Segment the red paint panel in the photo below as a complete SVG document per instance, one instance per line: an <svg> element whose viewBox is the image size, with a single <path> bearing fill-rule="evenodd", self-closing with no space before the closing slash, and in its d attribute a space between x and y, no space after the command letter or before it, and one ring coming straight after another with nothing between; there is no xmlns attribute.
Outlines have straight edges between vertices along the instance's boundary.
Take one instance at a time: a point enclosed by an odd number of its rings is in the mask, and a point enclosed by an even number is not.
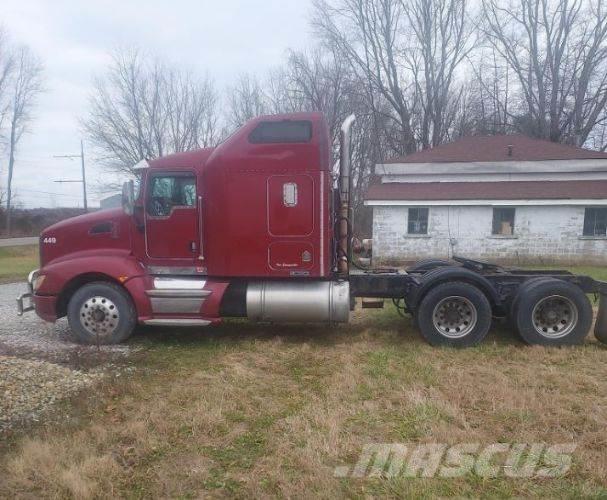
<svg viewBox="0 0 607 500"><path fill-rule="evenodd" d="M269 177L267 185L268 205L268 231L273 236L310 236L314 229L314 204L315 200L313 179L308 175L276 175ZM285 196L292 198L287 200ZM285 191L291 192L287 195Z"/></svg>
<svg viewBox="0 0 607 500"><path fill-rule="evenodd" d="M313 262L305 267L310 277L328 277L331 272L331 254L333 234L329 204L330 182L330 158L328 129L321 114L307 113L258 118L248 123L218 147L207 160L202 173L202 194L204 201L203 217L204 221L205 262L209 276L228 277L257 277L290 278L293 269L288 267L275 267L269 264L272 259L276 265L282 259L270 256L271 244L294 241L312 246ZM262 121L309 120L312 124L312 138L308 143L258 144L249 142L249 135ZM284 207L282 191L284 180L297 180L297 207Z"/></svg>
<svg viewBox="0 0 607 500"><path fill-rule="evenodd" d="M150 258L164 258L191 259L194 255L191 250L191 246L192 242L197 242L197 229L198 225L196 208L183 208L174 208L170 216L163 218L152 218L148 216L146 219L146 229L147 253Z"/></svg>
<svg viewBox="0 0 607 500"><path fill-rule="evenodd" d="M223 296L230 282L223 282L208 280L204 288L206 290L210 290L211 294L203 303L201 311L201 316L206 319L219 318L219 310Z"/></svg>
<svg viewBox="0 0 607 500"><path fill-rule="evenodd" d="M309 270L313 268L314 264L314 247L311 243L305 242L276 242L269 245L269 260L270 268L274 270L283 271L287 270L292 271Z"/></svg>
<svg viewBox="0 0 607 500"><path fill-rule="evenodd" d="M35 305L35 310L38 316L42 319L49 322L55 322L57 319L56 307L57 301L57 296L45 296L33 295L33 301Z"/></svg>

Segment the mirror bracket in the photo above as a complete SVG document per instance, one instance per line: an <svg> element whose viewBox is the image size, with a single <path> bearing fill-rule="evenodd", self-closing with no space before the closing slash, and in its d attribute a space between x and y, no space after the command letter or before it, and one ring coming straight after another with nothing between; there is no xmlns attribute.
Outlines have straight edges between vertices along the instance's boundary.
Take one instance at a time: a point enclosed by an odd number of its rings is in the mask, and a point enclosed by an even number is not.
<svg viewBox="0 0 607 500"><path fill-rule="evenodd" d="M122 206L125 213L132 216L134 212L134 183L132 179L128 181L124 182L122 190Z"/></svg>

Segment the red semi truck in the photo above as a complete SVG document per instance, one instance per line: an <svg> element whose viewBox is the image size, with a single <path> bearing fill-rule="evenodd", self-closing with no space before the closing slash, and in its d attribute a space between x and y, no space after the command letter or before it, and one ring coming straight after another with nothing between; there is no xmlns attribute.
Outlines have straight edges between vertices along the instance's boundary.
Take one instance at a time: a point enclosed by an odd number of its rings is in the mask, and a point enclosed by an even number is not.
<svg viewBox="0 0 607 500"><path fill-rule="evenodd" d="M348 117L342 126L339 177L333 178L331 141L326 121L319 112L257 117L246 124L217 147L171 155L137 165L137 181L124 183L123 208L100 211L69 219L49 227L40 235L40 268L30 273L29 292L17 298L19 314L33 310L42 318L52 322L66 315L75 337L86 343L118 343L128 338L137 324L165 326L204 326L219 323L223 318L240 317L269 322L346 322L357 298L392 299L400 310L412 315L424 338L433 345L470 346L484 339L494 317L508 318L526 342L547 345L575 344L583 341L592 326L593 312L587 294L594 293L602 297L595 334L602 342L607 342L607 284L563 271L534 271L510 269L462 258L423 261L405 270L390 269L364 270L353 267L350 210L350 131L355 117Z"/></svg>

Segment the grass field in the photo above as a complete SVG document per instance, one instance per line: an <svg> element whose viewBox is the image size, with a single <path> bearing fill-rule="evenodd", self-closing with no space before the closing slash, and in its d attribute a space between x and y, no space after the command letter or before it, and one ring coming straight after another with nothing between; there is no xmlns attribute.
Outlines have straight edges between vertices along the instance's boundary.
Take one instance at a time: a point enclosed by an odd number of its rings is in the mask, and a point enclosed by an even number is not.
<svg viewBox="0 0 607 500"><path fill-rule="evenodd" d="M466 496L485 497L533 496L578 498L607 496L607 349L591 339L583 346L569 349L550 349L524 346L513 334L498 326L480 347L465 350L435 349L422 342L408 320L400 318L391 307L383 311L358 311L350 325L335 328L256 325L237 321L200 331L144 330L130 341L142 349L133 360L138 372L127 380L111 380L93 394L85 394L64 409L60 419L34 429L5 443L0 466L0 497L15 495L89 498L100 497L256 497L333 498L404 497ZM482 478L472 472L453 479L391 478L334 478L334 467L356 463L364 445L371 443L472 443L576 443L572 469L565 477L549 479Z"/></svg>
<svg viewBox="0 0 607 500"><path fill-rule="evenodd" d="M39 266L38 259L38 247L34 245L32 246L24 246L0 248L0 283L4 283L25 280L29 272Z"/></svg>
<svg viewBox="0 0 607 500"><path fill-rule="evenodd" d="M435 349L422 342L409 319L402 319L391 306L384 310L356 311L351 324L333 328L322 326L264 326L236 320L198 331L190 330L140 329L129 343L139 349L130 360L136 369L134 376L109 378L95 393L86 393L63 405L57 417L0 442L0 496L100 498L118 497L236 497L349 498L396 497L607 497L607 348L591 338L581 347L556 349L526 346L504 326L497 324L483 344L468 350ZM410 447L422 443L575 443L572 470L560 478L511 478L502 473L497 478L484 478L472 472L458 478L335 477L334 468L356 463L365 445L376 443L402 443ZM0 253L0 268L5 276L23 277L35 260L35 249L11 253L10 249ZM602 268L577 268L573 271L607 279Z"/></svg>

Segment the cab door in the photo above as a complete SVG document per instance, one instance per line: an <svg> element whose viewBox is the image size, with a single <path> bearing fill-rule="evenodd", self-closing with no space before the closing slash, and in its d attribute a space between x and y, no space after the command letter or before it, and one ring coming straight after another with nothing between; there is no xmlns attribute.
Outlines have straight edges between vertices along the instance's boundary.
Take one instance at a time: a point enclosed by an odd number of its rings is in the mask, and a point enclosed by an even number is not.
<svg viewBox="0 0 607 500"><path fill-rule="evenodd" d="M196 185L196 175L192 172L155 172L150 175L146 191L146 210L145 223L146 251L149 258L156 259L194 260L198 255L198 244L199 240L198 229L198 216Z"/></svg>

